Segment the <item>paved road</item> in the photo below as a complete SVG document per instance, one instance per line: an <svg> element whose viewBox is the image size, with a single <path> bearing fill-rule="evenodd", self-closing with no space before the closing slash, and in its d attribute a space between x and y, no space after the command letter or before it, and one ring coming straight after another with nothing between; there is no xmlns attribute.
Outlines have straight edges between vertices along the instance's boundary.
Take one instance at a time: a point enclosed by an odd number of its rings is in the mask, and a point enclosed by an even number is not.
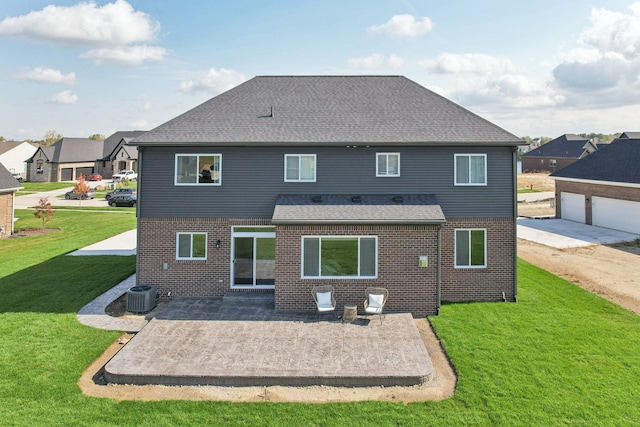
<svg viewBox="0 0 640 427"><path fill-rule="evenodd" d="M70 183L70 187L46 192L35 193L30 195L18 196L15 197L15 209L27 209L38 205L40 198L45 197L49 197L49 201L52 205L57 206L86 207L103 207L108 208L107 201L103 198L98 198L86 200L69 200L57 198L57 196L62 195L69 191L73 190L73 183ZM110 179L105 181L97 182L88 182L92 189L99 185L106 185L111 183Z"/></svg>

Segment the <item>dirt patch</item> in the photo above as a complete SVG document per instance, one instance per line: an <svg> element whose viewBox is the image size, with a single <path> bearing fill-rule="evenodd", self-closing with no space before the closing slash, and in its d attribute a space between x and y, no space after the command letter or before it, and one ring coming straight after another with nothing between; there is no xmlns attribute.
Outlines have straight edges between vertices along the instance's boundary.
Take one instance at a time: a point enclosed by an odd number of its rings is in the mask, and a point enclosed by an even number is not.
<svg viewBox="0 0 640 427"><path fill-rule="evenodd" d="M640 315L640 239L634 242L618 244L609 246L595 245L580 248L558 249L524 240L518 238L518 256L523 259L606 299Z"/></svg>
<svg viewBox="0 0 640 427"><path fill-rule="evenodd" d="M517 175L517 189L526 189L540 191L555 191L554 181L549 175L549 173L523 173Z"/></svg>
<svg viewBox="0 0 640 427"><path fill-rule="evenodd" d="M416 319L415 322L434 366L435 376L430 382L415 387L329 387L325 386L293 387L272 386L268 387L234 387L200 386L122 385L104 383L101 373L104 365L133 337L129 334L123 335L104 352L82 375L78 382L79 387L86 395L124 400L207 400L241 402L267 401L320 403L375 400L405 402L441 401L454 395L456 384L456 375L427 319Z"/></svg>
<svg viewBox="0 0 640 427"><path fill-rule="evenodd" d="M555 217L555 203L553 199L544 201L527 203L518 203L518 216L523 217Z"/></svg>
<svg viewBox="0 0 640 427"><path fill-rule="evenodd" d="M61 231L57 228L24 228L14 232L14 234L10 237L25 237L46 234Z"/></svg>

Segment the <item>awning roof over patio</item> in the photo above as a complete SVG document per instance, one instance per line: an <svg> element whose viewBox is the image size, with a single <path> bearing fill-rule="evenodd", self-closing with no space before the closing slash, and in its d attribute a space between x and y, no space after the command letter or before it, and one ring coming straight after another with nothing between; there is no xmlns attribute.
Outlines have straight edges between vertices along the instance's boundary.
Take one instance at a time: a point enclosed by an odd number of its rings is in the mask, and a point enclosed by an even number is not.
<svg viewBox="0 0 640 427"><path fill-rule="evenodd" d="M277 200L272 219L273 224L404 224L444 224L446 219L434 195L422 194L380 195L291 195L279 195Z"/></svg>

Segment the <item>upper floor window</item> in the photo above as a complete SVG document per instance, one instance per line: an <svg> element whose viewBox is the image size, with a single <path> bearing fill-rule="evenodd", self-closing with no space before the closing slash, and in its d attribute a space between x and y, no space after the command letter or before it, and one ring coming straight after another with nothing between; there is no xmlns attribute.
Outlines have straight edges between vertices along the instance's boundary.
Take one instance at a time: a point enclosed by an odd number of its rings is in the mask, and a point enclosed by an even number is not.
<svg viewBox="0 0 640 427"><path fill-rule="evenodd" d="M550 167L556 167L556 161L555 159L551 159L549 162Z"/></svg>
<svg viewBox="0 0 640 427"><path fill-rule="evenodd" d="M455 178L455 185L487 185L486 168L486 154L455 154L454 172Z"/></svg>
<svg viewBox="0 0 640 427"><path fill-rule="evenodd" d="M377 153L377 164L376 177L396 177L400 176L400 153Z"/></svg>
<svg viewBox="0 0 640 427"><path fill-rule="evenodd" d="M221 154L176 154L175 159L175 185L221 185L221 162L222 164Z"/></svg>
<svg viewBox="0 0 640 427"><path fill-rule="evenodd" d="M316 182L316 154L285 154L285 159L284 182Z"/></svg>
<svg viewBox="0 0 640 427"><path fill-rule="evenodd" d="M303 236L302 241L302 278L347 278L351 279L360 278L377 278L377 236Z"/></svg>
<svg viewBox="0 0 640 427"><path fill-rule="evenodd" d="M37 162L37 166L36 173L39 174L43 174L43 165L44 163L42 159L38 159Z"/></svg>
<svg viewBox="0 0 640 427"><path fill-rule="evenodd" d="M207 233L177 233L177 248L176 259L181 260L206 260L207 244Z"/></svg>
<svg viewBox="0 0 640 427"><path fill-rule="evenodd" d="M460 268L481 268L486 267L486 229L455 229L455 267Z"/></svg>

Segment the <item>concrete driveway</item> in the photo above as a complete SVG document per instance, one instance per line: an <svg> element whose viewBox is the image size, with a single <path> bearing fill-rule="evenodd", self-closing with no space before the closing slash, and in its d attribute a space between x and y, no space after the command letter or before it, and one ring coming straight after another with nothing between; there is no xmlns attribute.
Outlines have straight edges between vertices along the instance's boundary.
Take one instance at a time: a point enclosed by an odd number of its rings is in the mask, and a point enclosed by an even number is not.
<svg viewBox="0 0 640 427"><path fill-rule="evenodd" d="M600 244L604 245L634 240L640 238L640 235L575 222L561 219L541 219L517 218L517 237L526 240L552 247L561 249L583 247Z"/></svg>

